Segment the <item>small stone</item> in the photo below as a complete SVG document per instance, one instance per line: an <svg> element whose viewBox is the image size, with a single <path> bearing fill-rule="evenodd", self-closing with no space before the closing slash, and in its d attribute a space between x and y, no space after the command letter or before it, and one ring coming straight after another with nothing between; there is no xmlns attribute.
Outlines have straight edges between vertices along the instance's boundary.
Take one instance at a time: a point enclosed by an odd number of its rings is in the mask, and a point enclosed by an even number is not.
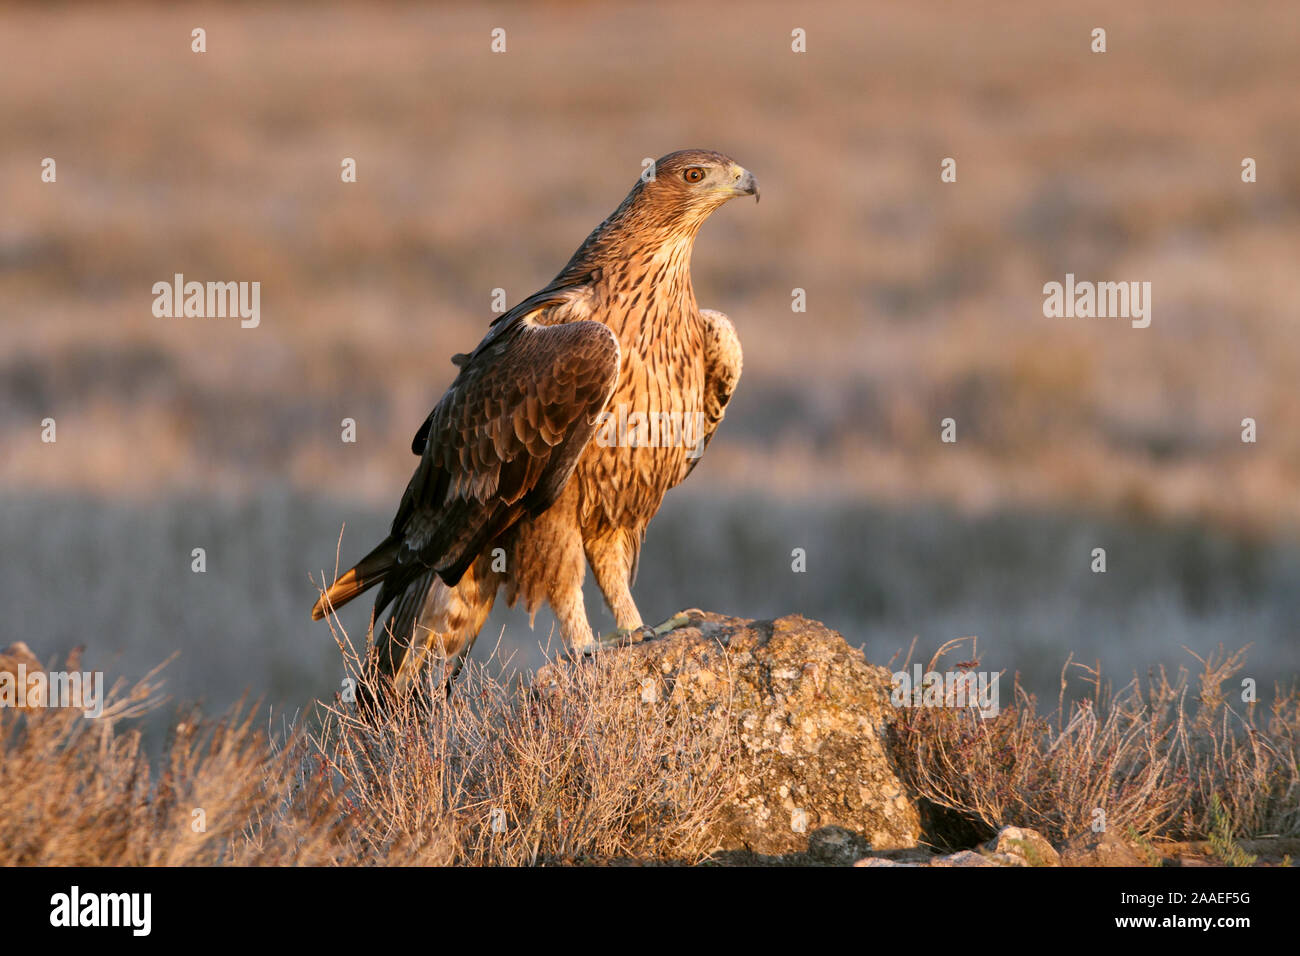
<svg viewBox="0 0 1300 956"><path fill-rule="evenodd" d="M1069 838L1062 846L1061 857L1063 865L1073 867L1136 867L1150 865L1119 835L1109 830L1102 833L1086 831Z"/></svg>
<svg viewBox="0 0 1300 956"><path fill-rule="evenodd" d="M974 851L966 850L946 856L938 857L929 864L936 867L994 867L1000 864Z"/></svg>
<svg viewBox="0 0 1300 956"><path fill-rule="evenodd" d="M1061 866L1061 856L1044 837L1035 830L1009 826L1003 828L987 846L991 852L1008 856L1024 862L1015 865L1044 866Z"/></svg>

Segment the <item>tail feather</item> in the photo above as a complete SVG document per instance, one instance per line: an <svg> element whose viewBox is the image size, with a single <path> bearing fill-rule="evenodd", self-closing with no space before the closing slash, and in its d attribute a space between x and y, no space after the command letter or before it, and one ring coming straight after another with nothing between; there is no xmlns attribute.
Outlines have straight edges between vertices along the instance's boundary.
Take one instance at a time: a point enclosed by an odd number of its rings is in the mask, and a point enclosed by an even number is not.
<svg viewBox="0 0 1300 956"><path fill-rule="evenodd" d="M332 610L341 607L372 587L384 581L394 566L401 542L396 536L390 536L358 562L355 566L335 581L312 607L312 620L320 620Z"/></svg>

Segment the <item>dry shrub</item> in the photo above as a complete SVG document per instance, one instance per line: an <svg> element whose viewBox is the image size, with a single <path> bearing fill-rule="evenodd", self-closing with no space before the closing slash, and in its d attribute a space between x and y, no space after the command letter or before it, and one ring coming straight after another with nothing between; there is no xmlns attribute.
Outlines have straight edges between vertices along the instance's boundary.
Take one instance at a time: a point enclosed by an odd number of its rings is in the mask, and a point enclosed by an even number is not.
<svg viewBox="0 0 1300 956"><path fill-rule="evenodd" d="M1255 703L1232 707L1223 686L1243 669L1245 649L1229 654L1220 649L1201 661L1202 671L1194 686L1185 667L1171 680L1163 668L1114 691L1101 679L1099 669L1066 661L1057 711L1049 717L1039 716L1036 699L1015 682L1012 703L990 719L982 719L974 708L940 707L901 710L895 740L905 779L923 799L967 822L992 830L1008 825L1031 827L1058 841L1092 828L1101 807L1107 828L1128 830L1144 838L1194 839L1206 837L1214 828L1212 807L1217 796L1238 834L1300 834L1300 699L1294 689L1277 689L1265 719ZM1093 690L1091 698L1064 702L1069 668L1081 668ZM951 641L933 655L926 670L935 670L941 658L962 641ZM974 670L977 660L956 665L957 670Z"/></svg>
<svg viewBox="0 0 1300 956"><path fill-rule="evenodd" d="M175 725L162 762L156 773L144 749L140 730L123 726L123 721L142 716L162 704L157 669L129 688L119 682L107 691L103 717L89 720L76 708L0 709L0 865L179 865L321 863L335 859L334 815L328 793L300 785L291 747L277 746L268 733L255 725L253 708L242 702L219 720L204 719L194 711ZM78 670L78 655L72 654L63 669Z"/></svg>
<svg viewBox="0 0 1300 956"><path fill-rule="evenodd" d="M544 863L600 862L628 858L699 862L714 848L708 832L735 786L731 763L737 752L725 711L701 718L675 698L642 701L637 668L629 656L614 651L585 660L554 660L535 682L506 682L491 673L492 664L471 663L459 674L452 697L443 696L439 678L430 668L422 693L408 694L376 719L341 701L324 708L327 720L312 739L313 758L325 761L354 812L353 834L362 855L379 862L530 865Z"/></svg>
<svg viewBox="0 0 1300 956"><path fill-rule="evenodd" d="M634 657L615 652L580 661L556 660L534 681L503 681L491 663L467 665L448 699L436 675L375 718L340 699L322 706L314 726L270 734L243 701L219 720L188 713L175 725L156 769L146 755L139 731L124 725L160 703L156 670L133 686L110 689L102 719L88 720L74 709L0 710L0 865L546 864L614 861L618 859L702 861L714 848L709 832L735 788L737 751L725 709L703 716L673 696L643 701ZM1017 682L1011 704L986 721L969 708L905 708L896 715L895 744L904 780L928 803L981 827L1029 826L1057 842L1092 827L1096 807L1105 810L1107 827L1145 839L1300 832L1300 697L1277 691L1270 709L1232 706L1224 689L1241 669L1245 654L1220 651L1206 658L1195 682L1184 668L1171 680L1162 669L1113 693L1094 668L1085 668L1093 696L1065 706L1065 673L1057 712L1046 718ZM933 671L952 642L930 659Z"/></svg>
<svg viewBox="0 0 1300 956"><path fill-rule="evenodd" d="M77 709L0 710L0 865L204 865L527 864L606 861L623 858L699 861L713 848L707 832L734 785L728 760L736 753L724 713L697 719L677 700L642 702L629 658L615 652L576 662L556 661L536 689L492 676L487 665L470 664L449 700L430 676L422 694L408 694L377 719L340 700L321 705L313 727L287 727L277 736L258 726L254 708L242 702L218 720L185 711L172 729L161 760L150 763L139 730L123 725L162 703L155 671L129 689L117 684L106 696L104 718L91 721Z"/></svg>

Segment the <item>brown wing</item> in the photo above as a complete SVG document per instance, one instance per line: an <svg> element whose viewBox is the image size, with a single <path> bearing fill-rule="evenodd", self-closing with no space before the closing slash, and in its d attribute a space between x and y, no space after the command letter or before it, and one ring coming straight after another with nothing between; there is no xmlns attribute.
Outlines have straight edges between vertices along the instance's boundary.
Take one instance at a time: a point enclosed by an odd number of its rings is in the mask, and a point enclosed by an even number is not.
<svg viewBox="0 0 1300 956"><path fill-rule="evenodd" d="M525 514L537 514L550 506L568 481L615 386L621 361L617 339L609 327L591 319L591 287L583 285L539 293L503 316L463 364L458 375L415 439L422 458L405 492L391 529L398 546L375 607L378 613L416 577L430 568L454 586L474 558L497 536Z"/></svg>

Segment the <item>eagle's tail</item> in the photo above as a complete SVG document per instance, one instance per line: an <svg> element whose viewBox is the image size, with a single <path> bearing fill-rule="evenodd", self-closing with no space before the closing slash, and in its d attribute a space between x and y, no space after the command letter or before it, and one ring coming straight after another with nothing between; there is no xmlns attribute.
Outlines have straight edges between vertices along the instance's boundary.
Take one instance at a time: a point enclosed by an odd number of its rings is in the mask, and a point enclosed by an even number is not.
<svg viewBox="0 0 1300 956"><path fill-rule="evenodd" d="M448 689L461 668L489 614L502 579L502 574L491 570L492 555L487 553L479 556L455 585L448 585L435 570L429 569L406 585L383 625L376 618L374 660L380 674L387 678L396 692L401 693L416 680L428 658L435 657L444 660L442 678Z"/></svg>
<svg viewBox="0 0 1300 956"><path fill-rule="evenodd" d="M315 604L312 610L312 620L319 620L332 610L341 607L372 587L384 581L395 565L401 541L397 536L391 535L333 583Z"/></svg>

